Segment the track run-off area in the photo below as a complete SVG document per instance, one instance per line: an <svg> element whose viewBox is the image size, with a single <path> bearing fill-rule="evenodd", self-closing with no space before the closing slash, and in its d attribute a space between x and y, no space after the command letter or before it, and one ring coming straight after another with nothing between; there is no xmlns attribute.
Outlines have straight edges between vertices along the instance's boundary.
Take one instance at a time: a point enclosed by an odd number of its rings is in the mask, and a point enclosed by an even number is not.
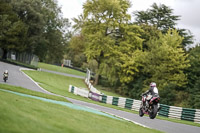
<svg viewBox="0 0 200 133"><path fill-rule="evenodd" d="M145 117L141 117L137 114L134 114L132 113L119 110L107 107L102 106L95 104L81 101L66 97L67 100L71 101L74 105L78 105L83 107L87 107L116 116L132 122L139 125L150 128L162 131L168 133L199 133L200 131L200 127L193 126L189 125L172 122L164 120L156 119L150 119L149 117L143 116ZM35 82L29 77L21 71L22 67L17 66L9 64L2 62L0 62L0 74L3 74L4 70L8 70L9 72L9 78L6 84L23 87L31 90L40 92L48 94L53 94L49 92L42 88ZM0 84L5 84L1 78L0 80Z"/></svg>

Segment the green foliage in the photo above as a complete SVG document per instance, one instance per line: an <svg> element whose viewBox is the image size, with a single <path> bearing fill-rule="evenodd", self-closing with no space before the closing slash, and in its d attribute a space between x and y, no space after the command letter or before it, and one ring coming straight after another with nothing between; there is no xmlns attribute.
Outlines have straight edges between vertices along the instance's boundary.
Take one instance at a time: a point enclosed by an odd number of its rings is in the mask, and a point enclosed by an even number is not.
<svg viewBox="0 0 200 133"><path fill-rule="evenodd" d="M70 24L68 19L64 19L61 15L62 15L60 8L54 0L42 0L44 1L38 0L33 1L31 0L23 0L19 1L13 0L12 1L8 0L2 0L0 6L0 18L1 24L0 28L1 32L0 37L0 46L4 51L4 53L9 50L13 50L19 52L25 52L23 51L29 52L35 54L39 56L40 60L45 61L51 63L56 63L60 62L63 57L65 46L67 43L66 34L68 34L67 30Z"/></svg>
<svg viewBox="0 0 200 133"><path fill-rule="evenodd" d="M126 85L128 89L128 91L127 96L132 98L135 99L141 99L141 95L144 91L143 90L144 86L145 88L144 84L145 86L144 82L146 78L145 74L144 76L141 72L136 75L138 76L134 76L134 80L128 84L126 84Z"/></svg>
<svg viewBox="0 0 200 133"><path fill-rule="evenodd" d="M67 51L65 57L67 59L68 59L72 60L73 66L78 67L82 67L84 63L85 61L86 63L86 57L84 53L85 47L84 43L85 44L84 36L82 35L74 35L71 39L68 46L67 47Z"/></svg>
<svg viewBox="0 0 200 133"><path fill-rule="evenodd" d="M185 71L188 73L188 78L189 82L188 87L190 88L194 88L194 87L196 83L196 80L197 82L200 78L200 68L199 70L200 64L200 46L197 45L197 46L193 48L189 51L189 55L188 58L190 61L191 66Z"/></svg>
<svg viewBox="0 0 200 133"><path fill-rule="evenodd" d="M168 29L175 29L176 23L177 25L176 21L180 20L180 16L173 15L173 9L170 8L163 4L162 4L158 6L155 2L151 7L151 9L147 9L146 11L138 11L134 12L134 16L137 18L135 20L137 24L145 24L157 27L158 29L162 31L162 33L167 33ZM183 38L184 36L182 43L183 46L186 46L193 43L193 35L185 29L178 29L179 33Z"/></svg>
<svg viewBox="0 0 200 133"><path fill-rule="evenodd" d="M158 29L162 30L163 33L167 33L168 29L173 28L175 28L176 22L179 18L181 16L178 16L172 15L173 11L173 9L171 9L163 4L162 3L159 7L155 2L151 7L153 8L149 9L145 10L147 11L138 11L133 14L136 16L136 21L137 23L153 25L158 27Z"/></svg>
<svg viewBox="0 0 200 133"><path fill-rule="evenodd" d="M96 60L98 64L97 73L105 75L108 79L113 85L120 80L122 82L130 82L132 80L132 76L137 72L137 68L139 65L135 62L139 59L138 55L141 51L142 47L142 40L139 33L142 32L139 26L133 25L129 25L130 16L127 12L130 6L130 2L127 0L109 0L111 1L105 0L89 0L83 5L84 11L84 24L82 28L82 32L86 39L86 43L87 47L85 52L88 60Z"/></svg>
<svg viewBox="0 0 200 133"><path fill-rule="evenodd" d="M141 38L144 40L143 43L143 49L144 51L149 49L147 44L149 40L155 38L156 39L157 38L158 40L159 36L159 33L160 35L161 31L157 29L157 27L146 24L139 24L139 25L143 31L144 32L139 33L141 34Z"/></svg>
<svg viewBox="0 0 200 133"><path fill-rule="evenodd" d="M189 103L191 107L196 108L200 108L200 103L199 105L200 101L199 102L200 94L200 87L199 89L200 83L200 68L199 70L200 66L200 46L197 45L197 46L193 48L189 51L189 55L188 58L190 61L191 66L186 70L186 71L188 75L188 80L187 91L190 95L189 100L190 102Z"/></svg>
<svg viewBox="0 0 200 133"><path fill-rule="evenodd" d="M10 50L23 51L27 46L24 41L26 37L27 30L27 26L19 19L16 13L12 10L12 6L8 2L3 0L3 1L0 2L0 24L1 22L0 29L0 47L4 50Z"/></svg>
<svg viewBox="0 0 200 133"><path fill-rule="evenodd" d="M187 74L185 70L190 66L188 56L182 47L192 43L192 35L184 29L175 30L176 23L179 19L180 16L173 15L173 10L165 5L159 5L153 4L151 9L145 11L135 12L136 19L136 23L130 23L131 17L127 12L128 8L131 6L129 0L87 0L83 6L84 12L78 18L74 18L75 23L74 28L77 30L81 30L81 35L84 37L83 44L72 40L74 46L84 45L84 50L79 52L87 56L87 64L83 63L85 67L89 67L92 71L96 73L96 81L98 81L98 76L100 75L109 82L110 86L114 87L116 91L124 95L134 98L140 98L140 94L149 87L149 83L153 81L157 83L160 92L163 97L163 103L176 104L176 102L170 102L170 100L177 100L181 105L186 106L187 102L180 102L183 97L189 97L189 95L185 93L187 82ZM78 49L72 48L76 51L80 51ZM102 83L108 84L102 80ZM178 94L176 96L172 93Z"/></svg>
<svg viewBox="0 0 200 133"><path fill-rule="evenodd" d="M187 56L184 52L183 48L181 48L182 37L180 37L176 31L177 30L169 30L167 34L165 35L160 34L160 36L158 40L154 39L150 41L148 45L150 49L146 54L146 57L144 61L144 73L150 74L152 78L147 79L144 83L149 83L153 81L156 81L158 85L161 89L165 86L169 84L174 84L178 86L184 86L187 82L187 78L185 74L184 75L184 70L189 67L189 62L186 58Z"/></svg>
<svg viewBox="0 0 200 133"><path fill-rule="evenodd" d="M163 104L170 105L174 105L176 94L176 90L175 92L176 86L175 84L169 84L165 86L164 87L159 93L160 97L161 97L161 101L159 101Z"/></svg>

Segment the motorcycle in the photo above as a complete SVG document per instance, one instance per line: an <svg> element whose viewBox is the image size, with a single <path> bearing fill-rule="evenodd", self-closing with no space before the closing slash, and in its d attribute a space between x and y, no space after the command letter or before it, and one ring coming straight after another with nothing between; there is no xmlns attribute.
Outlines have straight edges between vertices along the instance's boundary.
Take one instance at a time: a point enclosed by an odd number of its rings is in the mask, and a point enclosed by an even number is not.
<svg viewBox="0 0 200 133"><path fill-rule="evenodd" d="M4 74L3 77L4 82L6 82L8 79L8 74Z"/></svg>
<svg viewBox="0 0 200 133"><path fill-rule="evenodd" d="M145 114L149 115L150 119L154 119L156 117L157 113L160 109L159 107L158 109L158 105L160 98L158 94L153 95L155 96L149 95L142 95L142 100L141 105L139 109L139 116L141 117Z"/></svg>

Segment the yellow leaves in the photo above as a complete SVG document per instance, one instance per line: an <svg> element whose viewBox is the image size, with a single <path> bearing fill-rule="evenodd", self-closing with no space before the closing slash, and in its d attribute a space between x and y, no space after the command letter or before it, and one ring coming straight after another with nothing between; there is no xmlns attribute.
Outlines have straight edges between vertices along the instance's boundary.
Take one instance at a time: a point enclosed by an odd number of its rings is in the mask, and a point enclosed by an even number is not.
<svg viewBox="0 0 200 133"><path fill-rule="evenodd" d="M120 60L122 63L120 65L121 71L119 73L120 77L120 81L123 83L127 83L131 82L134 78L133 78L139 71L139 67L142 66L141 61L142 57L143 59L143 55L144 53L140 50L135 50L134 52L129 55L125 54L122 54L120 58Z"/></svg>

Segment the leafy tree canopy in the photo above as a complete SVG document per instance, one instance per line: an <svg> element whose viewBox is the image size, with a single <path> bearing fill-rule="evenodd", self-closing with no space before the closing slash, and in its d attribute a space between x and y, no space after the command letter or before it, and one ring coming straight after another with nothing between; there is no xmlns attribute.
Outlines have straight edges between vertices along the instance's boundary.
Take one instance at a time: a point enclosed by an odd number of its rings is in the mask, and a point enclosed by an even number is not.
<svg viewBox="0 0 200 133"><path fill-rule="evenodd" d="M175 29L177 24L177 21L180 20L180 16L174 15L173 14L173 9L170 8L163 4L162 4L158 6L155 2L151 7L151 9L147 9L146 11L137 11L133 13L135 17L135 22L138 24L147 24L152 26L156 26L158 29L162 31L162 33L167 33L168 30L172 28ZM178 29L179 33L183 38L184 36L182 43L183 46L186 46L193 43L193 36L190 31L189 31L185 29Z"/></svg>
<svg viewBox="0 0 200 133"><path fill-rule="evenodd" d="M160 34L159 39L152 39L148 44L148 45L150 49L146 53L146 57L144 61L144 72L151 76L150 78L145 81L149 83L153 81L156 81L161 89L165 86L169 84L174 84L178 86L182 86L186 85L187 81L187 78L185 74L184 75L184 70L189 67L189 60L186 60L187 56L184 51L181 47L181 43L183 39L178 33L176 30L168 30L167 34L163 35L164 34Z"/></svg>

